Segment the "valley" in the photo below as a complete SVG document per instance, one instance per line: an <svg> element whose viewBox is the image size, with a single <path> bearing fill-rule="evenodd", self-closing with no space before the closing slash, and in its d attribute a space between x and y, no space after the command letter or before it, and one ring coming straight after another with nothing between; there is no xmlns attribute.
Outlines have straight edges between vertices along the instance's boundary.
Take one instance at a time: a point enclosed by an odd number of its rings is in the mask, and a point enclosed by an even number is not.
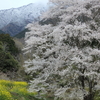
<svg viewBox="0 0 100 100"><path fill-rule="evenodd" d="M10 95L14 98L13 100L27 100L100 100L100 0L48 0L54 5L50 7L46 5L45 6L41 5L37 5L31 4L18 8L14 8L0 12L1 15L0 18L5 17L4 21L1 20L0 39L0 79L4 79L4 83L7 83L7 87L3 86L2 90L9 91ZM17 91L14 83L19 82L24 82L29 85L21 88L26 91L20 91L21 86ZM9 13L11 14L11 18L5 16ZM5 80L10 80L10 82L6 81ZM20 83L20 87L21 85L23 83ZM12 100L11 98L7 100ZM6 100L5 98L1 100ZM5 33L9 32L9 34ZM4 25L2 28L1 26ZM10 29L10 31L7 30ZM19 18L20 15L20 20Z"/></svg>

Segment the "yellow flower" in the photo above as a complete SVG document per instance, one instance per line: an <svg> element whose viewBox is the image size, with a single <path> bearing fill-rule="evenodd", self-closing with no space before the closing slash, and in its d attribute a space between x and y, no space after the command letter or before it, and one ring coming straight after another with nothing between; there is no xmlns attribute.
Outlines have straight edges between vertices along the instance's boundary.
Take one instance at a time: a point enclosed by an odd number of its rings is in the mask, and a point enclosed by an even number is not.
<svg viewBox="0 0 100 100"><path fill-rule="evenodd" d="M29 92L27 89L28 83L27 82L13 81L4 80L0 80L0 100L19 100L17 99L18 98L14 99L14 95L11 93L18 93L18 95L23 96L28 96L33 95L31 96L37 95L37 92Z"/></svg>
<svg viewBox="0 0 100 100"><path fill-rule="evenodd" d="M5 90L0 90L0 100L13 100L11 95L8 91L4 89Z"/></svg>
<svg viewBox="0 0 100 100"><path fill-rule="evenodd" d="M16 82L16 81L12 83L16 86L25 86L25 87L29 85L25 82Z"/></svg>

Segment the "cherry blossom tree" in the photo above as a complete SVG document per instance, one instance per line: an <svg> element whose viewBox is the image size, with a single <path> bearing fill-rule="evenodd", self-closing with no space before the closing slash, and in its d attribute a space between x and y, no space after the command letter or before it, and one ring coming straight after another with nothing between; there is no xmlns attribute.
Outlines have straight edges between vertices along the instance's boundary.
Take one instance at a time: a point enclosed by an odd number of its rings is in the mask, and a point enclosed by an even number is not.
<svg viewBox="0 0 100 100"><path fill-rule="evenodd" d="M41 19L42 22L29 24L27 27L30 31L31 32L27 32L25 37L26 45L23 50L25 51L25 54L30 53L32 57L26 61L25 62L25 71L32 76L33 76L33 80L30 81L30 91L36 90L37 91L41 94L52 93L52 94L55 98L55 100L65 100L75 98L81 100L94 100L96 97L97 93L100 89L100 36L100 4L99 0L90 0L83 3L84 4L78 3L77 5L76 0L75 1L75 5L71 6L67 6L67 1L65 0L49 0L51 1L58 4L58 6L49 11L44 15L46 16ZM56 17L60 20L57 20L57 25L52 22L55 17L56 19ZM59 5L58 3L62 4L63 8L62 7L58 9ZM66 8L65 6L66 3Z"/></svg>

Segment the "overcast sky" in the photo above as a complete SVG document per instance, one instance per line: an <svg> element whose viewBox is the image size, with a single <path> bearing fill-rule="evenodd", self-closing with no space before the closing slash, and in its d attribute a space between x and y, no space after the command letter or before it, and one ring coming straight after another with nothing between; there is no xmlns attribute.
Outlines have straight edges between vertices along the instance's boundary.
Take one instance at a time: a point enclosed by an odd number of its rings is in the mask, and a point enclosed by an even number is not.
<svg viewBox="0 0 100 100"><path fill-rule="evenodd" d="M24 5L26 5L30 3L34 3L38 2L43 3L47 3L49 1L47 0L0 0L0 10L7 9L20 7Z"/></svg>

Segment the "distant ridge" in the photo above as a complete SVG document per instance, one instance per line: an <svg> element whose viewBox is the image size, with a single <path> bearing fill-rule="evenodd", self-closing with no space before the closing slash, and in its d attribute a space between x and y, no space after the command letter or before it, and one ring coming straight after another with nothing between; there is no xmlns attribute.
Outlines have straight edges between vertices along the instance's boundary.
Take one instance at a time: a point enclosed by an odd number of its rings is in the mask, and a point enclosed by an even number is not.
<svg viewBox="0 0 100 100"><path fill-rule="evenodd" d="M28 29L24 29L24 30L20 32L13 37L15 37L20 39L25 37L25 33L29 31Z"/></svg>
<svg viewBox="0 0 100 100"><path fill-rule="evenodd" d="M1 30L0 29L0 34L7 34Z"/></svg>
<svg viewBox="0 0 100 100"><path fill-rule="evenodd" d="M8 33L12 36L14 36L18 33L25 29L24 27L29 23L31 23L39 20L40 15L48 9L48 5L36 3L33 4L33 3L17 8L13 8L4 10L0 10L0 30L4 31L4 32Z"/></svg>

